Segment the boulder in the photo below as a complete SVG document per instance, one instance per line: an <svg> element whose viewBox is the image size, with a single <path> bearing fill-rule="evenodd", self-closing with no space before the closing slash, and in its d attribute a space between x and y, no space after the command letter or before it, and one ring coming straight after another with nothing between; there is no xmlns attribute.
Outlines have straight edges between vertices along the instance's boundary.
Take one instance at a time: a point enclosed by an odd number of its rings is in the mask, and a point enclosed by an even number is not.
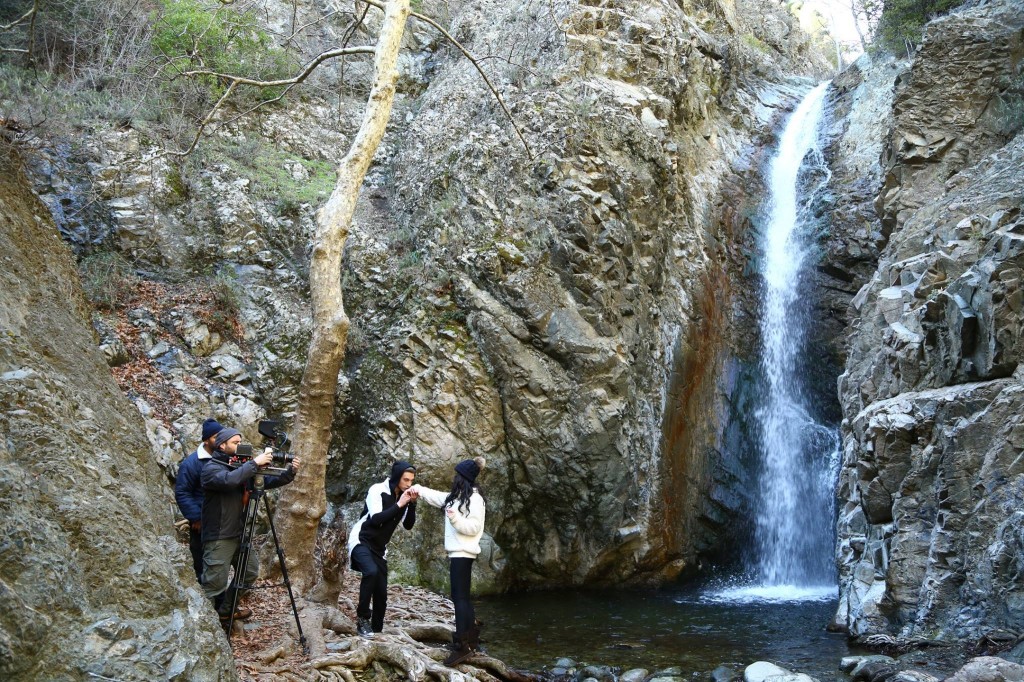
<svg viewBox="0 0 1024 682"><path fill-rule="evenodd" d="M0 337L0 476L0 534L6 539L0 548L0 637L6 654L0 658L0 677L6 680L71 679L168 680L225 679L235 677L232 657L214 611L195 581L187 551L175 540L170 490L145 436L164 442L164 432L150 427L113 381L104 355L94 346L87 309L71 256L48 215L17 171L0 172L0 252L6 261L0 271L0 320L5 331Z"/></svg>

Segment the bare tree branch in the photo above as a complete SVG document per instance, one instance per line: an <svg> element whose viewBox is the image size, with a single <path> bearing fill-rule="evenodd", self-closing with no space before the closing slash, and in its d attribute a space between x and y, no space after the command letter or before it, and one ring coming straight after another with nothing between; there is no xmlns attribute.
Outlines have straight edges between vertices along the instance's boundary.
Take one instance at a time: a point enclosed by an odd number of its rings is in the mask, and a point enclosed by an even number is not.
<svg viewBox="0 0 1024 682"><path fill-rule="evenodd" d="M249 109L231 118L228 122L236 121L267 104L281 100L295 85L304 81L320 63L337 56L352 54L374 54L375 48L367 46L351 47L326 51L318 55L297 75L289 79L264 81L207 70L198 70L182 72L179 76L208 76L229 81L229 85L225 92L211 108L198 127L191 143L185 150L165 150L156 154L153 159L163 156L185 157L194 150L206 129L238 85L247 85L255 87L268 87L287 86L278 96L261 101Z"/></svg>
<svg viewBox="0 0 1024 682"><path fill-rule="evenodd" d="M529 159L533 160L534 156L530 147L520 129L515 122L511 113L500 94L493 85L475 57L457 40L445 29L433 19L413 11L410 15L430 25L439 32L465 56L473 65L500 105L509 121L525 148ZM382 10L385 6L378 0L358 0Z"/></svg>
<svg viewBox="0 0 1024 682"><path fill-rule="evenodd" d="M33 3L33 7L20 17L14 21L8 24L4 24L0 25L0 31L8 31L34 16L37 11L38 0Z"/></svg>
<svg viewBox="0 0 1024 682"><path fill-rule="evenodd" d="M204 130L211 121L217 112L230 96L238 84L238 81L232 81L221 97L208 113L200 124L190 145L186 150L174 151L164 151L159 153L152 158L155 159L165 155L181 157L186 156L194 150L202 136Z"/></svg>
<svg viewBox="0 0 1024 682"><path fill-rule="evenodd" d="M318 65L332 58L344 55L357 54L373 54L376 49L372 46L356 46L358 47L339 48L322 52L311 60L301 72L292 78L266 81L207 70L197 70L185 71L178 75L191 77L198 76L209 76L221 79L229 80L233 83L258 87L272 87L296 84L306 79Z"/></svg>

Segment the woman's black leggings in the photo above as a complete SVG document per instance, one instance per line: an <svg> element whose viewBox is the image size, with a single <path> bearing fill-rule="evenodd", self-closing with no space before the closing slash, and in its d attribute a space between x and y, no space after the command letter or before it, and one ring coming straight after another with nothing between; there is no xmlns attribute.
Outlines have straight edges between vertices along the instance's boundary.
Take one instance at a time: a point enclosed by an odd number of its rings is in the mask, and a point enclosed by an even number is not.
<svg viewBox="0 0 1024 682"><path fill-rule="evenodd" d="M471 587L471 570L474 559L463 557L451 557L450 565L451 598L454 604L456 627L455 634L456 638L463 638L475 622L475 614L470 597Z"/></svg>

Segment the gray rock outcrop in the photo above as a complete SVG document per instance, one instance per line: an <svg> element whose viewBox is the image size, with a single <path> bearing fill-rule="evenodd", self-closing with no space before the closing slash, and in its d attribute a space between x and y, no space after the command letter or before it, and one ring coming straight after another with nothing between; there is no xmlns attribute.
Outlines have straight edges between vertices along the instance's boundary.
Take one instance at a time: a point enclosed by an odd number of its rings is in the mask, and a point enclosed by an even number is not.
<svg viewBox="0 0 1024 682"><path fill-rule="evenodd" d="M196 584L187 553L173 535L170 489L148 446L144 420L113 381L101 351L96 346L74 264L45 207L32 194L15 159L3 157L0 175L0 401L0 622L0 677L6 680L72 679L167 680L227 679L235 677L230 653L211 607Z"/></svg>
<svg viewBox="0 0 1024 682"><path fill-rule="evenodd" d="M1018 571L1024 559L1024 518L1018 505L1024 486L1022 401L1024 397L1021 272L1023 267L1024 137L1018 134L1023 122L1011 104L1016 65L1024 54L1024 16L1017 2L996 2L933 21L909 70L898 78L892 126L882 157L884 177L876 205L888 240L874 274L853 300L854 322L845 372L838 383L843 410L843 460L838 491L841 600L835 623L855 634L878 632L951 639L973 637L987 629L1020 627L1024 597Z"/></svg>
<svg viewBox="0 0 1024 682"><path fill-rule="evenodd" d="M613 2L551 4L540 15L505 2L481 2L452 14L452 29L477 53L489 45L515 45L525 64L497 70L502 90L537 157L530 159L468 62L443 63L428 85L368 191L349 245L351 316L373 346L352 360L362 370L350 377L349 408L355 413L340 430L358 430L369 451L353 453L349 470L381 470L380 455L392 451L411 457L434 487L446 486L452 463L474 453L487 455L488 529L496 549L483 565L486 584L546 585L662 581L696 569L699 554L721 547L745 501L746 461L724 441L742 357L750 351L743 243L760 196L748 186L771 130L810 82L787 81L782 70L813 72L812 50L789 24L787 15L750 3ZM417 558L417 576L442 576L436 556ZM396 221L402 238L380 239L379 225ZM747 31L780 50L751 48Z"/></svg>

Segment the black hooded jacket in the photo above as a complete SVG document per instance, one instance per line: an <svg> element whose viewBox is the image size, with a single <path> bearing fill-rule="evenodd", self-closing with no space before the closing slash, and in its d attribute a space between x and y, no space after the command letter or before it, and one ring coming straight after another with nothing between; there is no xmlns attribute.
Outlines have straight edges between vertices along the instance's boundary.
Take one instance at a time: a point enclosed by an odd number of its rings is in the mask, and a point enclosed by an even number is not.
<svg viewBox="0 0 1024 682"><path fill-rule="evenodd" d="M412 529L415 523L415 503L411 502L403 508L398 506L398 498L394 493L404 472L416 470L407 461L394 462L389 479L372 486L367 494L363 515L354 527L350 540L350 553L355 544L364 544L375 555L383 557L385 553L387 544L400 523L408 530ZM359 543L351 542L356 537Z"/></svg>

